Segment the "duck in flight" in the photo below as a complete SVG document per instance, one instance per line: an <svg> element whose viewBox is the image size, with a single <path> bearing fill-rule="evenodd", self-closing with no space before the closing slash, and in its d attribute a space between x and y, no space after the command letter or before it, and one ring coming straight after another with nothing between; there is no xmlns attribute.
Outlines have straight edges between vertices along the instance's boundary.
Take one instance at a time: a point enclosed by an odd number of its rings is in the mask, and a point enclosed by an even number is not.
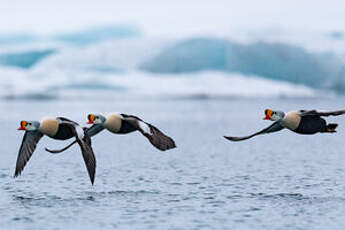
<svg viewBox="0 0 345 230"><path fill-rule="evenodd" d="M345 114L345 110L334 111L328 112L321 112L314 110L302 110L285 113L281 111L274 111L270 109L265 109L265 116L264 120L270 120L275 122L270 126L260 131L250 135L242 137L224 136L227 139L231 141L240 141L244 140L249 139L258 135L276 132L286 128L296 133L309 135L319 133L335 133L337 128L338 124L331 123L327 124L326 120L321 117L328 116L336 116Z"/></svg>
<svg viewBox="0 0 345 230"><path fill-rule="evenodd" d="M92 184L94 183L95 172L96 166L96 161L91 144L91 140L88 135L86 135L84 131L77 123L66 118L60 117L54 117L50 118L45 118L40 121L21 121L20 124L19 130L25 131L25 133L19 151L17 159L15 172L14 177L16 177L21 174L26 164L29 160L35 150L37 144L41 138L45 135L53 139L60 140L66 140L75 137L77 142L80 146L84 161Z"/></svg>
<svg viewBox="0 0 345 230"><path fill-rule="evenodd" d="M153 146L162 151L165 151L176 147L174 140L170 137L166 135L154 126L133 115L120 114L112 113L106 116L99 114L89 114L87 118L88 118L88 124L92 124L91 128L86 128L86 134L91 137L106 129L110 132L116 134L127 134L136 131L138 131L144 135L150 142ZM75 141L65 147L57 150L53 150L46 148L46 151L53 153L60 153L66 150L77 142Z"/></svg>

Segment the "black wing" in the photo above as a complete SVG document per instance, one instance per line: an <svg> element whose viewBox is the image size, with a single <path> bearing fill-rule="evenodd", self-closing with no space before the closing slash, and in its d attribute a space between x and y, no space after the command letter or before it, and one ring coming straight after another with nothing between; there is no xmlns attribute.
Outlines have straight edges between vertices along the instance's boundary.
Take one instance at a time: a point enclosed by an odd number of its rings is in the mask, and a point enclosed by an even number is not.
<svg viewBox="0 0 345 230"><path fill-rule="evenodd" d="M96 160L94 155L93 150L91 146L91 140L89 136L85 135L83 139L79 139L77 136L77 141L81 149L84 161L90 178L92 184L94 184L95 173L96 169Z"/></svg>
<svg viewBox="0 0 345 230"><path fill-rule="evenodd" d="M173 139L162 132L159 129L152 125L135 116L131 115L121 114L121 115L125 121L126 121L136 129L142 133L150 142L150 143L158 149L162 151L163 151L177 147Z"/></svg>
<svg viewBox="0 0 345 230"><path fill-rule="evenodd" d="M37 131L26 131L23 138L18 155L17 159L15 172L14 177L16 177L20 175L26 164L28 162L36 148L37 144L43 135L41 132Z"/></svg>
<svg viewBox="0 0 345 230"><path fill-rule="evenodd" d="M67 123L72 124L78 126L79 126L79 124L67 118L63 117L57 117L57 120L59 120L64 123Z"/></svg>
<svg viewBox="0 0 345 230"><path fill-rule="evenodd" d="M227 139L231 141L239 141L246 140L258 135L270 133L279 131L283 129L284 128L281 124L281 120L278 120L268 127L260 131L250 135L242 137L238 137L224 136Z"/></svg>
<svg viewBox="0 0 345 230"><path fill-rule="evenodd" d="M94 183L95 174L96 166L96 161L91 144L91 138L86 134L85 130L76 123L72 121L71 123L69 120L62 120L63 123L68 125L74 130L74 134L76 138L77 143L79 144L88 173L92 184Z"/></svg>
<svg viewBox="0 0 345 230"><path fill-rule="evenodd" d="M61 149L55 149L55 150L53 149L45 148L46 151L51 153L53 154L57 154L65 151L75 144L76 143L78 142L75 140L68 145Z"/></svg>
<svg viewBox="0 0 345 230"><path fill-rule="evenodd" d="M90 137L94 136L95 135L104 130L104 126L100 124L95 124L88 128L83 128L86 134ZM51 149L45 148L46 151L55 154L60 153L65 151L78 142L76 140L74 141L65 147L61 149L57 149L53 150ZM67 118L66 120L68 120Z"/></svg>
<svg viewBox="0 0 345 230"><path fill-rule="evenodd" d="M300 115L303 116L337 116L345 114L345 110L332 111L326 112L320 112L316 110L311 110L307 111L305 110L300 110Z"/></svg>

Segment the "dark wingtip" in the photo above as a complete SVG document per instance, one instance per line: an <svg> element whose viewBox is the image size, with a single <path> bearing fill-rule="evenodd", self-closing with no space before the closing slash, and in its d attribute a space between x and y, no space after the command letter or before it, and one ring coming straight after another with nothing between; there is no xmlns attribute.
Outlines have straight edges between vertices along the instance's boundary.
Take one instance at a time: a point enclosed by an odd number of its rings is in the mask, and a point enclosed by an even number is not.
<svg viewBox="0 0 345 230"><path fill-rule="evenodd" d="M95 177L95 173L94 171L93 175L90 175L90 179L92 186L94 185Z"/></svg>
<svg viewBox="0 0 345 230"><path fill-rule="evenodd" d="M96 171L93 171L93 172L88 169L87 168L89 176L91 184L94 185Z"/></svg>
<svg viewBox="0 0 345 230"><path fill-rule="evenodd" d="M166 151L171 149L176 148L176 146L175 141L171 138L167 136L163 135L168 138L168 140L161 140L157 143L154 142L150 139L151 144L156 148L161 151ZM163 141L163 143L161 142Z"/></svg>
<svg viewBox="0 0 345 230"><path fill-rule="evenodd" d="M21 172L18 170L16 170L13 177L15 178L19 176L20 174L21 176Z"/></svg>
<svg viewBox="0 0 345 230"><path fill-rule="evenodd" d="M47 148L45 148L45 152L46 151L51 153L51 150Z"/></svg>
<svg viewBox="0 0 345 230"><path fill-rule="evenodd" d="M223 136L224 138L230 141L239 141L237 138L228 136Z"/></svg>
<svg viewBox="0 0 345 230"><path fill-rule="evenodd" d="M50 153L55 154L60 153L60 151L58 150L51 150L47 148L45 148L45 152L46 151Z"/></svg>
<svg viewBox="0 0 345 230"><path fill-rule="evenodd" d="M177 147L174 141L172 139L172 141L171 145L168 146L166 150L172 149Z"/></svg>
<svg viewBox="0 0 345 230"><path fill-rule="evenodd" d="M167 147L159 150L164 151L165 151L176 148L176 144L174 142L170 145L166 146Z"/></svg>

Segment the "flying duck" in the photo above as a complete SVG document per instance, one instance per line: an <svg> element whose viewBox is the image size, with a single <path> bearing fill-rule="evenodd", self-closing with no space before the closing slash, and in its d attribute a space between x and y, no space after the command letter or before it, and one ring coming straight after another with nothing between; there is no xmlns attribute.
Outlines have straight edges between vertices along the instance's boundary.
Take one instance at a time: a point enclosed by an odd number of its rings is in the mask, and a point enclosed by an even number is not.
<svg viewBox="0 0 345 230"><path fill-rule="evenodd" d="M309 135L319 133L335 133L337 128L338 124L331 123L327 124L326 120L321 117L324 116L336 116L345 114L345 110L334 111L328 112L319 112L315 110L306 110L292 111L285 114L284 112L280 111L274 111L270 109L265 109L265 116L264 120L270 120L275 122L268 127L260 131L250 135L242 137L223 136L227 139L231 141L240 141L244 140L249 139L255 136L268 133L276 132L286 128L296 133L301 134Z"/></svg>
<svg viewBox="0 0 345 230"><path fill-rule="evenodd" d="M95 175L96 161L91 144L91 140L89 136L85 134L84 130L75 122L63 117L54 117L50 118L45 118L40 121L21 121L18 130L26 131L25 132L20 148L17 159L15 172L14 177L20 175L33 153L39 140L45 135L57 140L66 140L75 137L76 141L79 145L82 153L91 182L93 185Z"/></svg>
<svg viewBox="0 0 345 230"><path fill-rule="evenodd" d="M123 114L111 113L110 115L104 116L100 114L90 114L87 116L88 120L87 124L93 124L90 128L86 128L86 134L91 137L106 129L112 133L117 134L127 134L132 132L137 131L141 132L150 142L153 146L162 151L168 150L176 147L174 140L160 131L159 129L152 125L135 116ZM59 153L64 151L77 142L75 141L70 144L64 148L56 150L51 150L46 147L46 151L53 153Z"/></svg>

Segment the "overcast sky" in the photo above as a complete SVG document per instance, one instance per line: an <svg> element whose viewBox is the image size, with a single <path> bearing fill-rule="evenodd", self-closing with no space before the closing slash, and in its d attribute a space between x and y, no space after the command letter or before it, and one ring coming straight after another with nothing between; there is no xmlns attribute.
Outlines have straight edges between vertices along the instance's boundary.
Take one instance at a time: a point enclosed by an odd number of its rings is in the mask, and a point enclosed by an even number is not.
<svg viewBox="0 0 345 230"><path fill-rule="evenodd" d="M94 25L128 23L138 25L146 35L159 35L166 36L180 34L214 33L240 29L247 30L274 27L328 31L329 30L343 30L345 26L345 5L344 1L329 0L325 1L307 0L288 0L284 1L272 0L212 0L208 1L198 0L174 0L168 1L156 0L125 0L121 1L109 0L59 0L55 1L43 0L0 0L0 33L22 31L40 33L57 33L61 31L69 31Z"/></svg>

